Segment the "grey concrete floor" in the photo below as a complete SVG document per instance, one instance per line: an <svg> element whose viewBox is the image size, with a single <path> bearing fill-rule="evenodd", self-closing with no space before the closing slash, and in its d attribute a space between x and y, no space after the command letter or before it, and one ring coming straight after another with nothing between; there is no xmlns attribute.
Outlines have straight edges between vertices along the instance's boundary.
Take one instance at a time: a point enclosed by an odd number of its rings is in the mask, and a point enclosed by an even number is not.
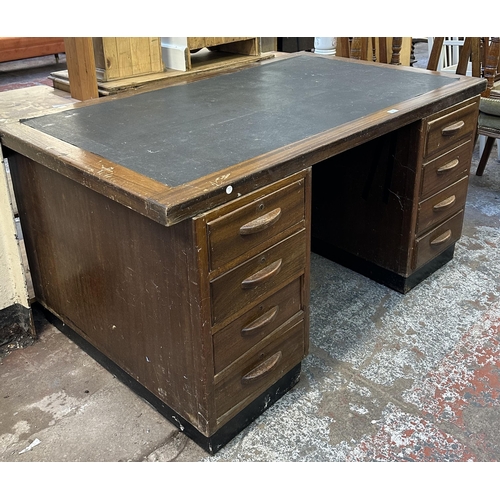
<svg viewBox="0 0 500 500"><path fill-rule="evenodd" d="M479 150L475 149L463 233L452 261L404 296L321 257L312 254L310 353L303 363L300 383L213 457L208 455L86 354L36 312L38 341L26 348L14 350L0 360L0 462L432 462L497 462L500 457L500 258L500 164L494 149L483 177L474 176Z"/></svg>

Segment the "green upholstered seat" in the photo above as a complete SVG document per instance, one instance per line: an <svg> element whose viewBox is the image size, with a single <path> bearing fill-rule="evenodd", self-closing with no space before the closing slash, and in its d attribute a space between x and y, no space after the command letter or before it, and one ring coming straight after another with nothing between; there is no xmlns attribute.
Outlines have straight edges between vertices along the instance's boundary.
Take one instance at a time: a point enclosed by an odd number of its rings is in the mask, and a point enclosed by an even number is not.
<svg viewBox="0 0 500 500"><path fill-rule="evenodd" d="M484 113L488 115L492 115L500 118L500 99L495 99L482 97L480 101L479 110L480 108L481 113Z"/></svg>

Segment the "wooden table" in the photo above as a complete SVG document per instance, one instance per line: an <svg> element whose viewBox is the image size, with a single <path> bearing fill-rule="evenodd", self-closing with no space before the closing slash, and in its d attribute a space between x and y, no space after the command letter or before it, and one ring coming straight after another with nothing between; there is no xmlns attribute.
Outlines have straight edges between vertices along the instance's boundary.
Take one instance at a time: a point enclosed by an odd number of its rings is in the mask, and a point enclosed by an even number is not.
<svg viewBox="0 0 500 500"><path fill-rule="evenodd" d="M478 79L432 73L421 70L303 54L208 78L189 79L161 89L78 104L69 109L16 123L0 124L1 139L11 170L37 299L57 323L177 425L212 454L298 381L301 361L308 352L309 258L311 249L332 257L404 293L449 259L461 231L480 92L486 84Z"/></svg>

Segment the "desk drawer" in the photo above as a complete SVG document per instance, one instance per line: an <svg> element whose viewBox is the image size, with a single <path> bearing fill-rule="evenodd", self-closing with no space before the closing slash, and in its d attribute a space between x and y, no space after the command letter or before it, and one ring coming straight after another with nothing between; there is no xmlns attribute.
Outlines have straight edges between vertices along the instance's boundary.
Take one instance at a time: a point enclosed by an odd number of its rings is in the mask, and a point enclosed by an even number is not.
<svg viewBox="0 0 500 500"><path fill-rule="evenodd" d="M212 312L212 325L220 324L234 315L239 314L248 310L264 297L276 291L288 282L304 273L306 262L306 231L302 230L226 273L211 282Z"/></svg>
<svg viewBox="0 0 500 500"><path fill-rule="evenodd" d="M238 318L225 328L215 334L213 338L215 374L221 371L263 339L276 330L285 322L301 311L302 307L301 279L299 278L253 308Z"/></svg>
<svg viewBox="0 0 500 500"><path fill-rule="evenodd" d="M472 136L476 129L477 111L477 103L475 102L450 113L435 119L430 118L427 122L425 131L426 135L426 139L424 151L424 156L427 157L435 153L444 148L451 147L459 140L467 136Z"/></svg>
<svg viewBox="0 0 500 500"><path fill-rule="evenodd" d="M447 248L458 240L461 234L464 214L464 210L460 210L458 213L428 233L416 240L416 268L420 267L440 254Z"/></svg>
<svg viewBox="0 0 500 500"><path fill-rule="evenodd" d="M468 177L463 177L462 179L424 201L419 204L419 210L417 222L417 234L420 234L443 221L465 206L468 182Z"/></svg>
<svg viewBox="0 0 500 500"><path fill-rule="evenodd" d="M296 365L302 361L304 354L304 343L305 329L304 322L300 321L285 328L275 337L263 341L250 351L238 361L216 376L215 396L217 417L219 418L243 401L256 397L277 381ZM241 408L234 408L235 412Z"/></svg>
<svg viewBox="0 0 500 500"><path fill-rule="evenodd" d="M443 189L464 176L468 174L470 166L472 149L472 143L470 140L431 161L424 165L421 198L424 199L430 195Z"/></svg>
<svg viewBox="0 0 500 500"><path fill-rule="evenodd" d="M249 251L290 227L305 220L305 181L302 179L260 198L248 204L208 223L208 231L210 259L210 268L214 270L237 257Z"/></svg>

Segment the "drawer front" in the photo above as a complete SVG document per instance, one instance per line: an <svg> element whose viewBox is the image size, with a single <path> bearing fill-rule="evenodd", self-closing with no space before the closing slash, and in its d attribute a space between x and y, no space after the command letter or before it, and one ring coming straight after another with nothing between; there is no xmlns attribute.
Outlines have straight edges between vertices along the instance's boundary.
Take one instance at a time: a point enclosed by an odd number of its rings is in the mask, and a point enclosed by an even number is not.
<svg viewBox="0 0 500 500"><path fill-rule="evenodd" d="M424 201L419 204L419 210L417 222L417 235L421 233L445 220L465 206L468 183L468 176L462 179Z"/></svg>
<svg viewBox="0 0 500 500"><path fill-rule="evenodd" d="M454 149L424 165L421 198L424 199L430 195L439 191L466 175L468 175L471 161L472 147L472 141L467 141Z"/></svg>
<svg viewBox="0 0 500 500"><path fill-rule="evenodd" d="M262 197L207 224L209 237L210 266L213 271L226 263L260 245L281 232L305 219L305 181L302 179L273 193Z"/></svg>
<svg viewBox="0 0 500 500"><path fill-rule="evenodd" d="M420 238L416 240L416 268L420 267L440 254L447 248L458 240L461 234L464 214L463 209L455 215L436 228Z"/></svg>
<svg viewBox="0 0 500 500"><path fill-rule="evenodd" d="M236 363L220 374L216 379L215 396L217 417L219 418L243 401L247 400L247 404L285 375L288 371L301 362L304 356L304 339L305 331L304 322L302 321L285 329L280 334L269 342L264 341L249 352Z"/></svg>
<svg viewBox="0 0 500 500"><path fill-rule="evenodd" d="M477 116L477 103L473 103L462 108L433 120L432 116L427 123L426 132L426 142L424 152L424 156L429 156L444 148L451 147L460 139L470 136L475 132Z"/></svg>
<svg viewBox="0 0 500 500"><path fill-rule="evenodd" d="M306 262L306 231L302 230L226 273L211 282L212 312L212 325L219 324L232 316L246 311L255 305L264 297L276 291L288 282L304 273Z"/></svg>
<svg viewBox="0 0 500 500"><path fill-rule="evenodd" d="M238 318L225 328L215 334L213 338L215 373L218 373L229 365L295 315L302 309L301 290L301 279L299 278L253 308Z"/></svg>

